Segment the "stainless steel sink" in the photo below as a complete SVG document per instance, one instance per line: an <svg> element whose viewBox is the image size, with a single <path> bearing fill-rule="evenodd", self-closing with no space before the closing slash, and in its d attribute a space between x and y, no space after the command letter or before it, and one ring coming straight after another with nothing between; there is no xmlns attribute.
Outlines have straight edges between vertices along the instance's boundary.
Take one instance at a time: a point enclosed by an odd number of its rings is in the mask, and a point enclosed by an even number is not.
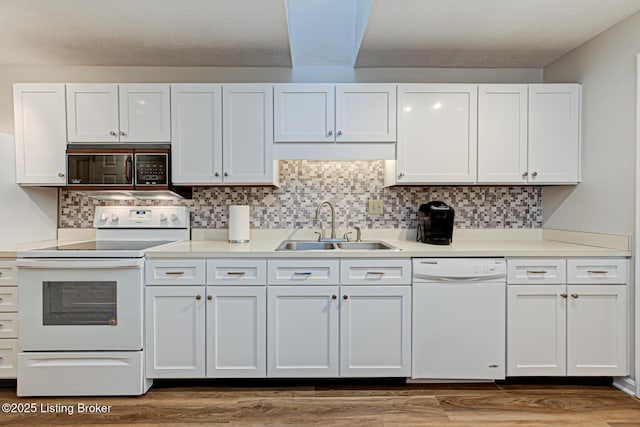
<svg viewBox="0 0 640 427"><path fill-rule="evenodd" d="M348 250L400 250L394 246L382 241L362 241L360 242L341 242L337 243L338 248Z"/></svg>
<svg viewBox="0 0 640 427"><path fill-rule="evenodd" d="M387 250L398 251L401 249L382 241L341 242L325 242L298 240L284 240L276 249L276 251L312 251L341 250L359 250L368 251Z"/></svg>
<svg viewBox="0 0 640 427"><path fill-rule="evenodd" d="M284 240L276 249L276 251L298 251L321 250L333 250L336 248L334 243L329 242L307 241L302 241Z"/></svg>

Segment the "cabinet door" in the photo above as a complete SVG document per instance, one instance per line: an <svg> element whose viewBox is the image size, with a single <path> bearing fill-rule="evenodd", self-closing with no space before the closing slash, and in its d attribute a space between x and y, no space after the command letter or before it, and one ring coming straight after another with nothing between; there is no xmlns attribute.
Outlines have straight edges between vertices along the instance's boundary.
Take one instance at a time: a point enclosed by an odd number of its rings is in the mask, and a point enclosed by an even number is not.
<svg viewBox="0 0 640 427"><path fill-rule="evenodd" d="M171 142L170 118L170 86L166 84L121 84L119 90L120 142Z"/></svg>
<svg viewBox="0 0 640 427"><path fill-rule="evenodd" d="M478 182L487 183L526 183L528 174L527 167L527 85L480 85L478 99Z"/></svg>
<svg viewBox="0 0 640 427"><path fill-rule="evenodd" d="M16 183L21 184L46 185L65 185L66 159L65 155L66 145L65 84L15 84L14 89L14 108L16 159Z"/></svg>
<svg viewBox="0 0 640 427"><path fill-rule="evenodd" d="M392 84L345 84L336 86L336 142L396 142L396 86Z"/></svg>
<svg viewBox="0 0 640 427"><path fill-rule="evenodd" d="M213 378L266 377L266 287L241 286L207 287L207 377Z"/></svg>
<svg viewBox="0 0 640 427"><path fill-rule="evenodd" d="M223 86L223 104L224 108L223 121L223 168L224 182L229 184L242 183L255 183L268 184L274 182L273 142L273 86L262 84L231 84Z"/></svg>
<svg viewBox="0 0 640 427"><path fill-rule="evenodd" d="M66 88L67 98L67 138L69 142L104 142L117 143L119 139L118 94L118 86L113 84L68 84Z"/></svg>
<svg viewBox="0 0 640 427"><path fill-rule="evenodd" d="M172 158L172 183L185 185L214 184L222 182L222 87L218 84L171 84L172 130L171 154Z"/></svg>
<svg viewBox="0 0 640 427"><path fill-rule="evenodd" d="M334 86L322 84L281 84L274 87L274 142L334 142Z"/></svg>
<svg viewBox="0 0 640 427"><path fill-rule="evenodd" d="M507 376L561 376L566 374L566 292L565 285L507 285Z"/></svg>
<svg viewBox="0 0 640 427"><path fill-rule="evenodd" d="M567 352L567 374L581 376L624 376L628 374L627 351L627 290L626 285L568 285L568 306L567 337L568 341Z"/></svg>
<svg viewBox="0 0 640 427"><path fill-rule="evenodd" d="M268 288L267 323L268 346L267 355L269 377L338 377L338 286L271 286Z"/></svg>
<svg viewBox="0 0 640 427"><path fill-rule="evenodd" d="M152 287L146 286L145 291L146 318L145 329L146 374L147 378L200 378L205 376L205 286L176 286Z"/></svg>
<svg viewBox="0 0 640 427"><path fill-rule="evenodd" d="M397 184L448 183L473 183L476 179L477 125L477 85L451 84L447 85L419 84L398 85L398 105Z"/></svg>
<svg viewBox="0 0 640 427"><path fill-rule="evenodd" d="M411 375L411 286L343 286L341 290L340 327L340 375L351 377L406 377Z"/></svg>
<svg viewBox="0 0 640 427"><path fill-rule="evenodd" d="M529 86L529 117L528 160L529 182L534 183L576 183L580 181L579 163L580 159L580 129L581 93L580 86L576 84L537 84Z"/></svg>

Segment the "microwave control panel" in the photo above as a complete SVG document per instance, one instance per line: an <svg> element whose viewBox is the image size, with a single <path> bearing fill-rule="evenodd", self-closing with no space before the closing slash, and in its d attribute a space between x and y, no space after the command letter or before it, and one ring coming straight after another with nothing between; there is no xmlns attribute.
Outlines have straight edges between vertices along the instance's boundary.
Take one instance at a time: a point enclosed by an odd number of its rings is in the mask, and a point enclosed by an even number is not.
<svg viewBox="0 0 640 427"><path fill-rule="evenodd" d="M166 154L140 154L136 153L136 184L159 185L167 185L168 183L167 165L168 155Z"/></svg>

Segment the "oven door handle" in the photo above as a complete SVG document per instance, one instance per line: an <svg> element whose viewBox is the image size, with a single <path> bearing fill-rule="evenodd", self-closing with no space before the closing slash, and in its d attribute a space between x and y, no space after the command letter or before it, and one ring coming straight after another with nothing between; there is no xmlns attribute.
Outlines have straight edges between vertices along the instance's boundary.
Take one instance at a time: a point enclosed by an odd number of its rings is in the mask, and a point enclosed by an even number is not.
<svg viewBox="0 0 640 427"><path fill-rule="evenodd" d="M20 268L47 269L110 269L133 268L142 268L143 264L143 259L115 259L111 260L101 259L66 259L62 260L56 259L20 259L16 261L16 266Z"/></svg>

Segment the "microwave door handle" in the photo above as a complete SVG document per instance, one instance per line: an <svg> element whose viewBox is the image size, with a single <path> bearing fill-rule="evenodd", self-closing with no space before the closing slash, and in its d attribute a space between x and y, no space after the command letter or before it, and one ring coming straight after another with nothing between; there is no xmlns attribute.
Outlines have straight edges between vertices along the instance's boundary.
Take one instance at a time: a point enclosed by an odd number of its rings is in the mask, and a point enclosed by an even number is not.
<svg viewBox="0 0 640 427"><path fill-rule="evenodd" d="M127 184L133 184L132 179L131 173L132 165L132 155L127 155L125 163L125 177L127 181Z"/></svg>

